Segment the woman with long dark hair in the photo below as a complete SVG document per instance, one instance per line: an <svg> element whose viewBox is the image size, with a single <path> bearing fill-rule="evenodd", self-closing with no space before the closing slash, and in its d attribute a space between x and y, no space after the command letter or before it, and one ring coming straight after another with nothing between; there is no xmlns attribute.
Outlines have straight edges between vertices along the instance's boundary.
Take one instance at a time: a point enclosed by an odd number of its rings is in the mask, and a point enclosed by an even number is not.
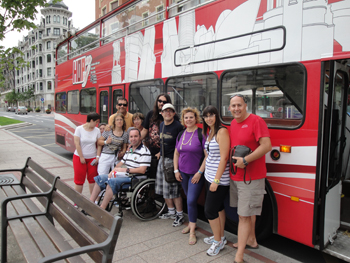
<svg viewBox="0 0 350 263"><path fill-rule="evenodd" d="M229 162L230 138L227 129L221 125L218 111L215 107L210 105L203 110L203 134L208 135L205 145L206 157L205 170L204 174L205 178L206 197L205 206L205 215L209 222L214 235L204 239L204 242L212 245L207 251L208 256L215 256L222 250L227 242L224 236L225 216L224 201L229 191L230 178L229 169Z"/></svg>

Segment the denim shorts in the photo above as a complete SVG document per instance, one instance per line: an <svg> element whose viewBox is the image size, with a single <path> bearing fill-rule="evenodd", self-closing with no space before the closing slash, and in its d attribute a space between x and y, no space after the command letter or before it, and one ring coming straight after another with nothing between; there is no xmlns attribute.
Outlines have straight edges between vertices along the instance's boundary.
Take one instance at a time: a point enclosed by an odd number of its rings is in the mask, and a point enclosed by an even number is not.
<svg viewBox="0 0 350 263"><path fill-rule="evenodd" d="M106 189L107 184L110 186L114 194L116 195L121 188L121 185L124 183L129 183L131 182L131 178L129 177L124 177L110 178L108 181L108 174L104 174L106 175L99 175L95 177L94 178L94 179L97 184L101 189L102 190ZM127 184L123 187L125 188L129 187L129 184Z"/></svg>

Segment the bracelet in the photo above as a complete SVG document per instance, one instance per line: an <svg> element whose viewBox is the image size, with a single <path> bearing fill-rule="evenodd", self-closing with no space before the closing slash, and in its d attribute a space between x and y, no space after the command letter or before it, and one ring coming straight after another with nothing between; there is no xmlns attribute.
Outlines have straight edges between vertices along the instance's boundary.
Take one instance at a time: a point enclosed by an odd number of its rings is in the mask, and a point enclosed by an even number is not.
<svg viewBox="0 0 350 263"><path fill-rule="evenodd" d="M248 163L243 156L243 163L246 167L248 164Z"/></svg>
<svg viewBox="0 0 350 263"><path fill-rule="evenodd" d="M96 158L100 158L101 157L97 155Z"/></svg>
<svg viewBox="0 0 350 263"><path fill-rule="evenodd" d="M179 172L179 170L174 170L174 174L175 173Z"/></svg>
<svg viewBox="0 0 350 263"><path fill-rule="evenodd" d="M214 179L214 183L219 184L220 182L220 180L218 179Z"/></svg>
<svg viewBox="0 0 350 263"><path fill-rule="evenodd" d="M198 170L198 174L199 172L202 176L203 172L199 170Z"/></svg>
<svg viewBox="0 0 350 263"><path fill-rule="evenodd" d="M107 145L106 140L104 142L105 145Z"/></svg>

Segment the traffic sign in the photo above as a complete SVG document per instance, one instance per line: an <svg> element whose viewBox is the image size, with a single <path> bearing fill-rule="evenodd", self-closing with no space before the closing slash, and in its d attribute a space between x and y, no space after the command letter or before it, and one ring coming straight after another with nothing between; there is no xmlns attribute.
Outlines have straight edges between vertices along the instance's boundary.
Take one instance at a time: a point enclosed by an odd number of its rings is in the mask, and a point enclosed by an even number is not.
<svg viewBox="0 0 350 263"><path fill-rule="evenodd" d="M44 98L41 98L41 101L44 102Z"/></svg>

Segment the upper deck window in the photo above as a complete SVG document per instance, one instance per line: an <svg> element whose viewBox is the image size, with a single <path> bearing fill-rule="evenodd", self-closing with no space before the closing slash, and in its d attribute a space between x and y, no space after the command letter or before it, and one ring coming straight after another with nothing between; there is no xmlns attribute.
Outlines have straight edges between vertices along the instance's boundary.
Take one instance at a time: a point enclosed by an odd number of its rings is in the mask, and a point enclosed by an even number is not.
<svg viewBox="0 0 350 263"><path fill-rule="evenodd" d="M70 40L70 48L69 52L70 54L70 58L76 57L89 50L95 48L99 46L100 30L99 23L88 30L82 33Z"/></svg>
<svg viewBox="0 0 350 263"><path fill-rule="evenodd" d="M122 37L126 35L127 33L131 33L141 29L147 26L157 23L165 18L165 13L164 6L166 6L166 0L143 0L127 7L103 20L102 25L102 32L103 42L106 43Z"/></svg>
<svg viewBox="0 0 350 263"><path fill-rule="evenodd" d="M248 104L247 108L248 112L261 116L266 122L269 127L284 128L295 128L301 125L305 113L306 89L306 71L302 65L292 65L271 67L234 71L228 71L223 74L221 79L222 83L221 102L222 100L221 114L223 121L229 124L233 118L228 108L231 96L237 94L245 96Z"/></svg>
<svg viewBox="0 0 350 263"><path fill-rule="evenodd" d="M169 0L169 17L173 17L180 13L184 12L184 11L192 9L199 5L201 5L207 2L211 2L216 0Z"/></svg>

